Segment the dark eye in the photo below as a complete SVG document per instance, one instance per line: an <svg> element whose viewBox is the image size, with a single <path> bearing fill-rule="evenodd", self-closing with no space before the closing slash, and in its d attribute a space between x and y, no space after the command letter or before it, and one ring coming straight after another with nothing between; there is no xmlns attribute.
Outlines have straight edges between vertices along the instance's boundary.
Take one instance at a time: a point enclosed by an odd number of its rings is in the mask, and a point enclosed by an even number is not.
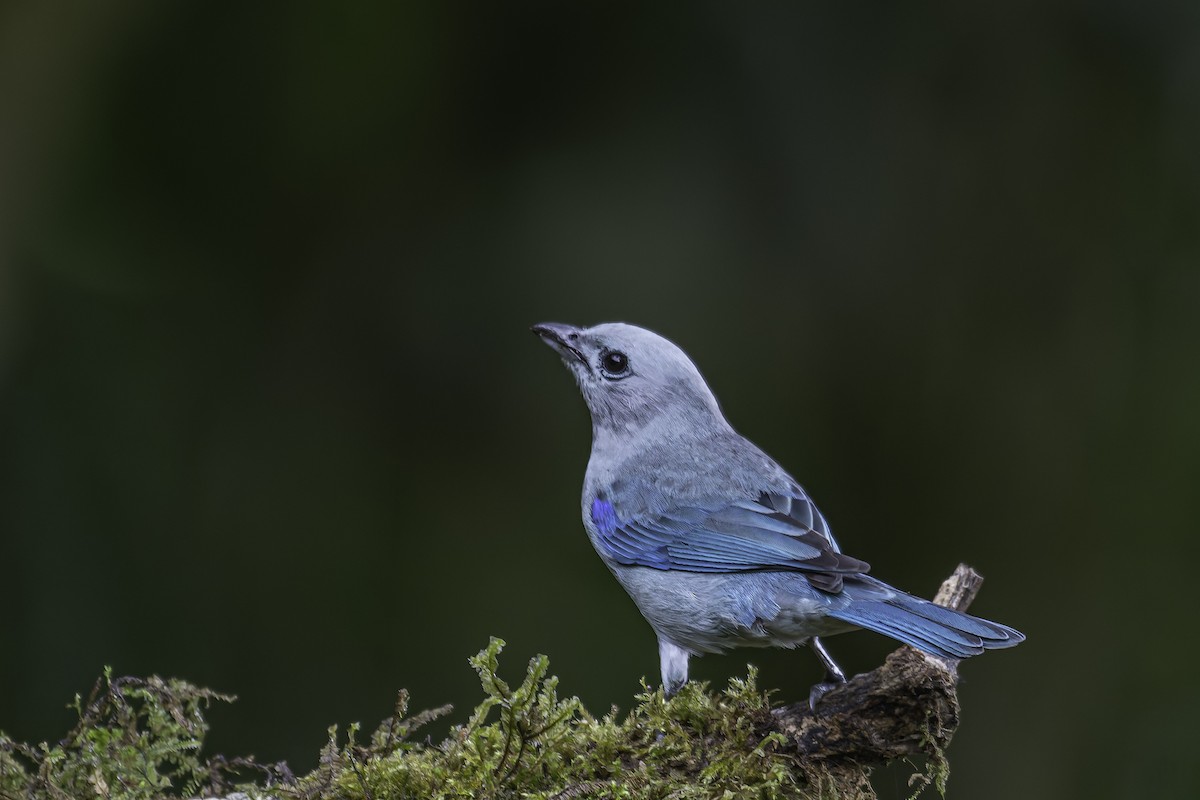
<svg viewBox="0 0 1200 800"><path fill-rule="evenodd" d="M620 377L626 374L629 369L629 361L627 355L622 352L609 350L603 353L600 360L602 370L608 377Z"/></svg>

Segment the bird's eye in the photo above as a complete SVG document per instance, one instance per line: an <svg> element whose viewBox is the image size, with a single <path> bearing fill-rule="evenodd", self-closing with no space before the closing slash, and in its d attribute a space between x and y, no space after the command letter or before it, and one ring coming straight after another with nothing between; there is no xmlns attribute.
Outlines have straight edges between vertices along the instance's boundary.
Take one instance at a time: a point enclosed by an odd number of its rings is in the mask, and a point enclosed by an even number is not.
<svg viewBox="0 0 1200 800"><path fill-rule="evenodd" d="M609 350L604 352L601 356L600 361L601 368L606 377L618 378L626 375L629 370L629 360L626 354L622 352L613 350Z"/></svg>

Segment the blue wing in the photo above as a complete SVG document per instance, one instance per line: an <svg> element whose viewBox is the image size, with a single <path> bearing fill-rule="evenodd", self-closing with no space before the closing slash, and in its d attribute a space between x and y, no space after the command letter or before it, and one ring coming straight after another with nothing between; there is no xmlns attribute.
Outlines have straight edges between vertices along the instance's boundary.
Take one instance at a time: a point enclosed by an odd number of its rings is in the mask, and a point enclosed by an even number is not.
<svg viewBox="0 0 1200 800"><path fill-rule="evenodd" d="M713 507L678 506L657 515L621 520L611 503L597 497L590 512L599 534L599 544L607 556L617 563L666 570L714 573L726 573L765 570L785 570L805 572L814 586L836 593L842 589L842 576L867 572L869 564L839 553L825 520L798 486L793 494L762 493L757 500L737 500Z"/></svg>

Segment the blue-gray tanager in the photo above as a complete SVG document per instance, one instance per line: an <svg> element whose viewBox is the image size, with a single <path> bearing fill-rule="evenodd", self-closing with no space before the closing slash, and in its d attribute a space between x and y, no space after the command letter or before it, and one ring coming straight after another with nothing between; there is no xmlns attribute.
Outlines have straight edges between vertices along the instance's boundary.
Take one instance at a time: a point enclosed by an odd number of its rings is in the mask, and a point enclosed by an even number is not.
<svg viewBox="0 0 1200 800"><path fill-rule="evenodd" d="M958 659L1018 644L1025 636L1012 628L951 610L905 593L867 575L869 564L842 553L824 517L797 481L765 453L732 429L699 371L679 347L653 332L620 322L584 328L545 322L532 330L559 353L577 381L592 417L593 441L582 494L583 523L592 544L657 634L663 687L670 695L687 681L689 657L742 646L811 647L826 668L826 681L813 688L811 704L845 676L817 638L859 628L876 631L938 657Z"/></svg>

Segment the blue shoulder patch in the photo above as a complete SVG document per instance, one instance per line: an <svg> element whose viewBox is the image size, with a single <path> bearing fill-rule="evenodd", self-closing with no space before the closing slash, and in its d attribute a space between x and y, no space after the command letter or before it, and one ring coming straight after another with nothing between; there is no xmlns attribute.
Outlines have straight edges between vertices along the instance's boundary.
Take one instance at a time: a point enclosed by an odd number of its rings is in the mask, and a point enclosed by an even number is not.
<svg viewBox="0 0 1200 800"><path fill-rule="evenodd" d="M596 498L592 503L591 518L598 531L597 547L605 557L620 564L645 566L663 570L671 568L664 541L652 532L633 522L623 524L612 505L606 500Z"/></svg>
<svg viewBox="0 0 1200 800"><path fill-rule="evenodd" d="M615 532L618 525L618 519L615 511L611 504L598 498L592 502L591 517L600 534L605 537L611 537Z"/></svg>

